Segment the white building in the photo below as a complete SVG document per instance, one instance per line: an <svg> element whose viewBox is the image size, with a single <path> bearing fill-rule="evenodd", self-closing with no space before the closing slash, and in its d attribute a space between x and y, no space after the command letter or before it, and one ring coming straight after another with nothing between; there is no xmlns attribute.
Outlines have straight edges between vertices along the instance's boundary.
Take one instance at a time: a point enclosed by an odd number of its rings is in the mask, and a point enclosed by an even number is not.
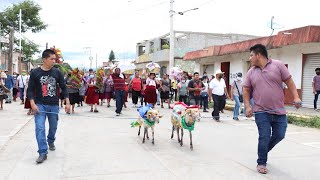
<svg viewBox="0 0 320 180"><path fill-rule="evenodd" d="M281 60L288 68L297 87L300 97L302 97L303 107L313 108L313 102L314 96L312 92L312 79L315 74L315 68L320 67L320 26L306 26L308 27L303 27L280 32L277 35L249 40L220 46L212 46L204 50L195 51L187 53L184 58L185 61L194 61L200 68L200 72L206 71L209 75L214 73L215 70L220 69L225 73L227 85L234 81L235 73L241 72L245 75L250 66L249 59L249 51L250 47L256 44L262 44L266 46L268 50L269 58ZM285 103L292 103L291 93L285 88Z"/></svg>
<svg viewBox="0 0 320 180"><path fill-rule="evenodd" d="M257 36L237 34L229 34L207 33L195 32L179 31L175 31L175 50L174 54L175 64L173 65L181 65L183 70L190 72L195 72L195 63L183 61L183 58L187 52L198 50L210 46L216 45L220 45L237 42L250 39L257 38ZM138 70L145 68L146 64L151 62L158 63L161 67L161 75L164 73L168 73L169 70L167 68L169 64L169 48L170 44L169 39L170 34L169 33L162 36L148 40L137 43L136 48L136 57L135 64Z"/></svg>

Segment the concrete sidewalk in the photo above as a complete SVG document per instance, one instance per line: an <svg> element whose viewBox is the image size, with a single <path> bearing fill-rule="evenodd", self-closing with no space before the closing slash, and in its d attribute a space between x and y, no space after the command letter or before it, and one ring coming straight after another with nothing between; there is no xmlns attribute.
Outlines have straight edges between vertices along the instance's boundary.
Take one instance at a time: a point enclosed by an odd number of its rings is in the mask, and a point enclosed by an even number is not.
<svg viewBox="0 0 320 180"><path fill-rule="evenodd" d="M29 121L33 119L33 116L28 116L27 113L29 111L24 109L24 105L20 105L20 101L18 102L13 102L10 104L4 104L4 109L0 111L0 150L5 146L7 142L23 128Z"/></svg>
<svg viewBox="0 0 320 180"><path fill-rule="evenodd" d="M315 109L310 108L306 108L300 107L302 108L297 109L293 106L286 105L285 107L288 114L294 114L304 116L320 116L320 112L313 110ZM234 107L235 101L227 100L227 105L231 107Z"/></svg>

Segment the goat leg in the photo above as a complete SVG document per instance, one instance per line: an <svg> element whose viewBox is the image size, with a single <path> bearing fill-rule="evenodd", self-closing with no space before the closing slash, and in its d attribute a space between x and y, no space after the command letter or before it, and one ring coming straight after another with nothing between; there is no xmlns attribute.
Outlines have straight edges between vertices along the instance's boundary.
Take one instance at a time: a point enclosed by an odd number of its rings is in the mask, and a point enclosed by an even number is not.
<svg viewBox="0 0 320 180"><path fill-rule="evenodd" d="M190 131L189 130L190 138L190 149L193 150L192 136L192 132Z"/></svg>
<svg viewBox="0 0 320 180"><path fill-rule="evenodd" d="M140 136L141 125L140 127L139 125L138 136Z"/></svg>
<svg viewBox="0 0 320 180"><path fill-rule="evenodd" d="M177 132L178 142L180 143L181 142L179 133L180 129L181 128L177 127Z"/></svg>
<svg viewBox="0 0 320 180"><path fill-rule="evenodd" d="M144 134L142 143L145 143L145 138L147 131L147 127L144 127Z"/></svg>
<svg viewBox="0 0 320 180"><path fill-rule="evenodd" d="M147 128L146 135L148 141L149 139L148 130Z"/></svg>
<svg viewBox="0 0 320 180"><path fill-rule="evenodd" d="M174 135L174 126L173 124L172 129L171 139L173 139Z"/></svg>
<svg viewBox="0 0 320 180"><path fill-rule="evenodd" d="M180 146L183 146L183 138L184 132L182 127L181 130L181 137Z"/></svg>
<svg viewBox="0 0 320 180"><path fill-rule="evenodd" d="M154 127L150 128L152 129L152 144L154 144Z"/></svg>

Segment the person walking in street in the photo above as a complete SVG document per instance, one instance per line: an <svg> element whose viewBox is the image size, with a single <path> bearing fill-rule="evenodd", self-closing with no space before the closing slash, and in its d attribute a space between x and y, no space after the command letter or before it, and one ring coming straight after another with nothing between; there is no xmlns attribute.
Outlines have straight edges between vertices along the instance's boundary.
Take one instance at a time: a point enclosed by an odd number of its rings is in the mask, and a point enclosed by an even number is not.
<svg viewBox="0 0 320 180"><path fill-rule="evenodd" d="M105 86L104 89L105 95L107 102L107 107L110 107L110 102L113 97L114 99L114 85L113 80L110 74L110 72L106 72L106 75L104 85Z"/></svg>
<svg viewBox="0 0 320 180"><path fill-rule="evenodd" d="M205 86L204 85L200 79L198 71L194 73L194 77L193 79L189 81L188 88L189 95L190 101L190 105L199 105L200 103L200 94L202 90L205 90Z"/></svg>
<svg viewBox="0 0 320 180"><path fill-rule="evenodd" d="M231 97L230 97L233 102L234 99L235 103L233 116L233 120L239 120L238 115L239 117L239 111L241 107L241 103L243 103L242 82L242 72L241 74L240 72L236 74L236 80L232 83L230 93Z"/></svg>
<svg viewBox="0 0 320 180"><path fill-rule="evenodd" d="M155 73L150 73L149 76L146 81L146 87L144 91L145 94L144 99L145 102L152 105L152 107L154 107L157 101L157 95L156 88L158 84L159 86L159 82L156 78L156 77Z"/></svg>
<svg viewBox="0 0 320 180"><path fill-rule="evenodd" d="M3 100L6 99L7 99L7 94L9 91L10 90L6 88L5 84L7 76L3 71L2 73L0 69L0 110L3 110Z"/></svg>
<svg viewBox="0 0 320 180"><path fill-rule="evenodd" d="M282 87L282 81L286 84L293 97L293 103L297 109L302 105L294 82L291 75L285 65L281 61L268 58L268 53L265 46L260 44L256 44L250 48L250 60L252 67L247 74L243 86L244 104L245 102L247 116L250 117L255 113L255 121L258 128L259 135L258 148L257 171L260 173L264 174L268 173L267 164L268 154L285 136L287 125L287 120L286 111L284 107L284 95ZM254 105L252 110L250 103L250 93L253 92Z"/></svg>
<svg viewBox="0 0 320 180"><path fill-rule="evenodd" d="M182 81L178 83L177 88L178 88L179 102L182 102L186 104L188 103L187 97L188 89L187 91L188 85L186 82L186 81L185 77L182 77L181 80Z"/></svg>
<svg viewBox="0 0 320 180"><path fill-rule="evenodd" d="M69 95L69 99L71 106L71 112L74 113L75 113L75 104L79 104L80 102L79 87L81 86L79 86L73 82L73 80L71 76L72 76L72 72L73 71L69 70L66 78L65 79L66 84L68 93Z"/></svg>
<svg viewBox="0 0 320 180"><path fill-rule="evenodd" d="M31 107L30 101L27 95L28 88L28 84L30 79L30 77L29 75L28 77L26 81L25 91L24 95L25 93L24 103L25 101L24 105L24 109L28 109L28 111L27 115L34 115L34 113ZM29 74L30 75L32 71L32 68L29 73Z"/></svg>
<svg viewBox="0 0 320 180"><path fill-rule="evenodd" d="M223 72L219 69L218 69L215 74L216 74L215 78L212 80L211 81L209 85L209 92L210 100L213 100L214 104L214 108L212 112L212 117L218 122L220 122L220 117L219 112L223 110L225 106L226 98L230 98L229 97L227 90L225 81L223 78Z"/></svg>
<svg viewBox="0 0 320 180"><path fill-rule="evenodd" d="M179 82L178 81L176 76L173 76L173 79L171 81L171 88L173 96L171 98L172 101L174 95L174 101L177 101L178 100L177 95L177 93L178 89L177 91L178 87L177 86Z"/></svg>
<svg viewBox="0 0 320 180"><path fill-rule="evenodd" d="M320 93L320 68L316 68L315 70L316 74L317 75L313 77L312 85L313 91L314 96L315 94L314 101L314 110L317 111L318 111L317 106L318 97Z"/></svg>
<svg viewBox="0 0 320 180"><path fill-rule="evenodd" d="M88 84L87 92L85 100L85 103L89 105L91 107L90 112L94 112L97 113L99 112L97 108L97 107L99 103L99 88L97 86L97 82L96 77L92 69L90 69L89 72L90 73L87 79L87 86ZM94 105L94 109L93 107Z"/></svg>
<svg viewBox="0 0 320 180"><path fill-rule="evenodd" d="M163 103L166 101L168 102L168 107L170 110L170 101L171 103L170 94L170 79L168 79L168 75L164 73L162 81L161 79L160 82L160 87L159 87L161 102L161 108L165 108L164 107Z"/></svg>
<svg viewBox="0 0 320 180"><path fill-rule="evenodd" d="M7 76L5 83L6 88L11 92L8 92L7 94L8 98L7 98L5 103L11 103L12 101L13 95L13 91L14 83L13 78L8 72L8 70L6 70L4 71Z"/></svg>
<svg viewBox="0 0 320 180"><path fill-rule="evenodd" d="M135 75L131 80L129 83L129 87L131 87L132 91L132 98L133 106L136 107L137 107L138 102L139 98L140 96L141 98L141 91L143 87L142 81L139 75L139 71L135 71Z"/></svg>
<svg viewBox="0 0 320 180"><path fill-rule="evenodd" d="M16 83L17 88L19 88L20 97L21 103L20 103L21 105L24 104L24 98L25 94L24 94L26 83L26 79L27 81L28 76L25 70L23 70L21 74L21 75L18 76L17 81L17 85Z"/></svg>
<svg viewBox="0 0 320 180"><path fill-rule="evenodd" d="M35 162L40 163L44 162L47 158L48 150L48 144L49 146L49 150L54 151L56 148L54 143L56 138L55 136L56 134L58 122L59 106L58 88L61 87L63 95L66 101L65 111L68 113L70 112L70 104L66 85L64 81L64 76L58 69L53 67L56 61L56 56L54 51L50 49L45 49L42 54L43 65L37 68L32 71L29 79L27 95L30 101L31 107L35 114L35 120L36 136L38 147L39 158ZM48 117L49 127L49 132L47 138L46 137L45 127L46 117Z"/></svg>
<svg viewBox="0 0 320 180"><path fill-rule="evenodd" d="M126 79L124 74L121 74L121 70L116 65L115 67L109 70L111 71L114 69L114 73L111 74L112 79L113 79L115 95L116 103L116 116L120 116L122 109L124 105L125 97L126 94L125 89L126 88L125 79Z"/></svg>
<svg viewBox="0 0 320 180"><path fill-rule="evenodd" d="M16 102L17 95L18 93L18 89L16 85L17 84L17 80L18 74L15 72L14 71L12 78L13 76L13 92L12 93L13 97L13 101Z"/></svg>
<svg viewBox="0 0 320 180"><path fill-rule="evenodd" d="M201 104L203 107L203 112L208 112L208 99L209 99L208 95L209 97L208 92L208 81L207 76L203 76L201 80L205 87L200 93Z"/></svg>

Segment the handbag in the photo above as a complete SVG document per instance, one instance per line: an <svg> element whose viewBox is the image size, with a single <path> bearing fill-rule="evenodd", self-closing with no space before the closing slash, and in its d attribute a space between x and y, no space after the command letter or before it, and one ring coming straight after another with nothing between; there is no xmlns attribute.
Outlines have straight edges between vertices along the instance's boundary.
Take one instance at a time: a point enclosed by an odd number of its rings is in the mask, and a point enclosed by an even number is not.
<svg viewBox="0 0 320 180"><path fill-rule="evenodd" d="M242 104L243 102L243 96L244 95L240 94L236 81L234 81L235 83L235 85L237 89L239 96L239 100Z"/></svg>

